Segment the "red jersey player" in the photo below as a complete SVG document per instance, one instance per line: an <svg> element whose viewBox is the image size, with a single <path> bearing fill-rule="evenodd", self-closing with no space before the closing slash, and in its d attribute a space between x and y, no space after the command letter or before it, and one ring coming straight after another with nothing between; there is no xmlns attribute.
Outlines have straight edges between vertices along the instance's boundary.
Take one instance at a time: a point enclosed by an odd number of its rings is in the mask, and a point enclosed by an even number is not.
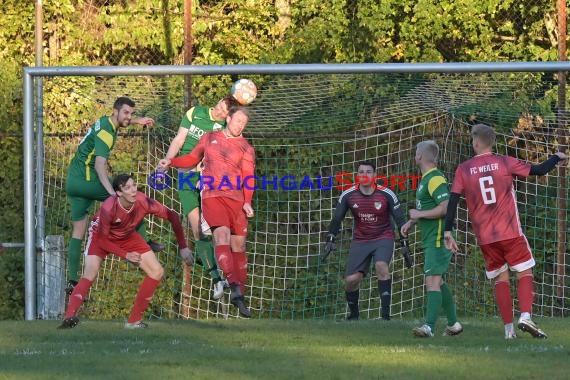
<svg viewBox="0 0 570 380"><path fill-rule="evenodd" d="M495 292L497 305L505 326L505 339L516 338L513 323L513 313L508 270L517 271L519 306L521 313L518 323L518 328L538 338L547 338L546 334L531 320L533 297L533 269L535 262L527 240L521 228L513 184L514 176L525 177L532 175L544 175L554 168L558 162L567 158L564 153L559 152L537 166L522 162L512 157L493 154L492 149L495 142L495 132L490 126L479 124L472 127L472 143L476 156L464 162L457 167L452 187L445 226L445 246L455 252L459 251L458 246L451 233L459 197L465 195L472 226L484 257L487 278L495 280Z"/></svg>
<svg viewBox="0 0 570 380"><path fill-rule="evenodd" d="M194 149L188 154L171 159L160 160L159 168L173 167L182 168L195 167L201 160L203 164L202 179L208 180L201 182L203 216L213 232L216 259L230 285L232 304L237 307L242 316L249 318L251 313L244 303L244 294L247 277L247 258L245 250L248 223L247 218L252 218L254 213L251 204L253 193L253 184L243 183L244 179L254 175L255 163L255 153L252 147L242 135L249 120L249 111L243 107L233 107L229 112L226 129L220 131L208 132L202 137Z"/></svg>
<svg viewBox="0 0 570 380"><path fill-rule="evenodd" d="M146 241L135 230L147 214L155 215L163 219L168 219L173 227L180 250L181 255L188 265L193 261L192 254L188 248L181 223L178 214L157 201L138 191L133 179L130 175L122 174L116 177L113 182L113 189L117 194L106 199L101 205L99 212L95 215L90 227L83 275L71 294L64 319L59 328L74 328L78 323L77 312L85 299L103 261L108 254L112 253L137 265L144 271L146 275L136 296L130 316L125 325L128 329L148 327L142 320L143 314L163 276L164 270Z"/></svg>

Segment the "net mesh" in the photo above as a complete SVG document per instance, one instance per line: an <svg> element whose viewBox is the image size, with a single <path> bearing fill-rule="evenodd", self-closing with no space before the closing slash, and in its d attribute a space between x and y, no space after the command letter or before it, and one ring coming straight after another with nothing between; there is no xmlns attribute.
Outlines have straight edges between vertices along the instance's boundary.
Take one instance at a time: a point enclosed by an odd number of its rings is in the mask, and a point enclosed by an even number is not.
<svg viewBox="0 0 570 380"><path fill-rule="evenodd" d="M246 300L258 318L344 318L346 311L343 277L352 230L352 217L348 212L337 240L337 248L324 265L317 259L340 192L337 173L354 173L360 160L374 160L380 175L403 176L401 183L389 183L407 209L414 207L414 183L411 177L420 174L414 164L415 144L428 138L437 141L441 149L440 167L451 182L456 165L472 155L469 136L470 125L481 122L493 125L498 133L496 152L538 163L567 144L565 134L559 135L553 107L556 101L556 77L547 73L491 73L487 74L394 74L251 76L259 88L258 98L250 107L252 115L245 135L256 150L257 191L254 196L255 217L251 220L247 246L249 264ZM38 178L44 185L45 235L62 235L69 241L70 215L64 189L67 166L82 136L97 117L110 113L115 97L126 94L137 102L137 114L153 117L158 123L153 127L131 126L121 132L109 161L112 175L123 172L135 174L140 190L181 213L175 185L158 192L147 185L147 179L166 152L183 114L182 76L93 78L57 77L44 79L45 171ZM516 182L521 221L537 261L535 310L538 315L560 315L568 301L567 267L557 252L557 225L568 216L559 212L558 188L567 189L566 177L559 178L556 170L544 177L521 179ZM170 224L157 218L147 218L149 237L168 246L158 257L165 268L165 277L149 307L148 316L162 318L218 318L238 315L230 304L228 291L219 302L211 298L212 281L200 264L188 269L179 258ZM460 314L476 316L496 315L491 284L484 276L483 261L470 227L464 204L460 202L457 227L462 253L454 258L448 278L456 297ZM117 318L127 315L143 275L137 268L110 255L106 260L82 312L92 318ZM423 261L417 230L409 237L417 265L407 270L397 248L391 265L393 298L391 312L394 317L419 317L423 315ZM232 83L229 77L193 77L197 103L212 105L226 93ZM380 318L376 275L372 269L360 286L360 307L362 318Z"/></svg>

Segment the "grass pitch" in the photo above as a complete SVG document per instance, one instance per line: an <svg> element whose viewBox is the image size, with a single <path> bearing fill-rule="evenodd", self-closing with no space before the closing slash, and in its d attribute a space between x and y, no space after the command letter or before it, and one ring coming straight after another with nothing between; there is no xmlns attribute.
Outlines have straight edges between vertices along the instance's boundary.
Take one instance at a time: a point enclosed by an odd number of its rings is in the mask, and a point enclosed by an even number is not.
<svg viewBox="0 0 570 380"><path fill-rule="evenodd" d="M434 338L414 338L410 331L419 321L392 320L388 322L377 320L353 322L335 321L230 320L182 321L151 321L147 330L123 330L123 322L82 320L76 328L69 330L58 330L59 321L0 321L0 379L223 379L431 379L568 379L570 332L567 319L538 319L538 324L550 335L548 340L539 340L519 331L517 340L504 341L502 323L498 320L461 320L465 328L464 334L453 337L441 337L444 325L441 320Z"/></svg>

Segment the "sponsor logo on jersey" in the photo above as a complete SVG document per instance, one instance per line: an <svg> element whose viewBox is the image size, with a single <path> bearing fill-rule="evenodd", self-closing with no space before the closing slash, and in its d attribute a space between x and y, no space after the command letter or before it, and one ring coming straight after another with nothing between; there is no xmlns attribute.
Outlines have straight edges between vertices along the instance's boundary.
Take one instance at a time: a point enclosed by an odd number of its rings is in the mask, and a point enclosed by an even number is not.
<svg viewBox="0 0 570 380"><path fill-rule="evenodd" d="M200 139L205 133L205 131L201 129L193 124L192 124L189 129L189 133L194 137L197 139Z"/></svg>
<svg viewBox="0 0 570 380"><path fill-rule="evenodd" d="M362 222L370 223L377 222L378 218L378 216L374 214L370 213L359 213L359 217Z"/></svg>

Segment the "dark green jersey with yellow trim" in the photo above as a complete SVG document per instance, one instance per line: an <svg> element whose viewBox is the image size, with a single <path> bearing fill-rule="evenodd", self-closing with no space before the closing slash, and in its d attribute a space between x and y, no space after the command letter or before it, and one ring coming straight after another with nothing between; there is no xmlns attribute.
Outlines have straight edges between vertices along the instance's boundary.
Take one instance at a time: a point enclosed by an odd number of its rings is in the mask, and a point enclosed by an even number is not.
<svg viewBox="0 0 570 380"><path fill-rule="evenodd" d="M188 110L181 122L180 126L189 130L184 143L179 153L179 155L190 153L197 144L200 139L206 132L213 131L217 131L223 129L226 125L226 120L214 120L211 114L211 108L200 106L196 106Z"/></svg>
<svg viewBox="0 0 570 380"><path fill-rule="evenodd" d="M97 155L108 159L110 153L114 146L117 136L115 127L108 116L103 116L94 123L80 142L76 152L69 166L68 176L85 179L87 181L99 181L95 168L95 159Z"/></svg>
<svg viewBox="0 0 570 380"><path fill-rule="evenodd" d="M449 186L442 172L438 168L433 168L423 174L416 193L416 209L424 211L433 209L444 201L448 200L450 195L449 190ZM443 239L444 225L444 217L436 219L429 219L421 218L418 222L422 237L422 246L425 248L432 247L444 247Z"/></svg>

